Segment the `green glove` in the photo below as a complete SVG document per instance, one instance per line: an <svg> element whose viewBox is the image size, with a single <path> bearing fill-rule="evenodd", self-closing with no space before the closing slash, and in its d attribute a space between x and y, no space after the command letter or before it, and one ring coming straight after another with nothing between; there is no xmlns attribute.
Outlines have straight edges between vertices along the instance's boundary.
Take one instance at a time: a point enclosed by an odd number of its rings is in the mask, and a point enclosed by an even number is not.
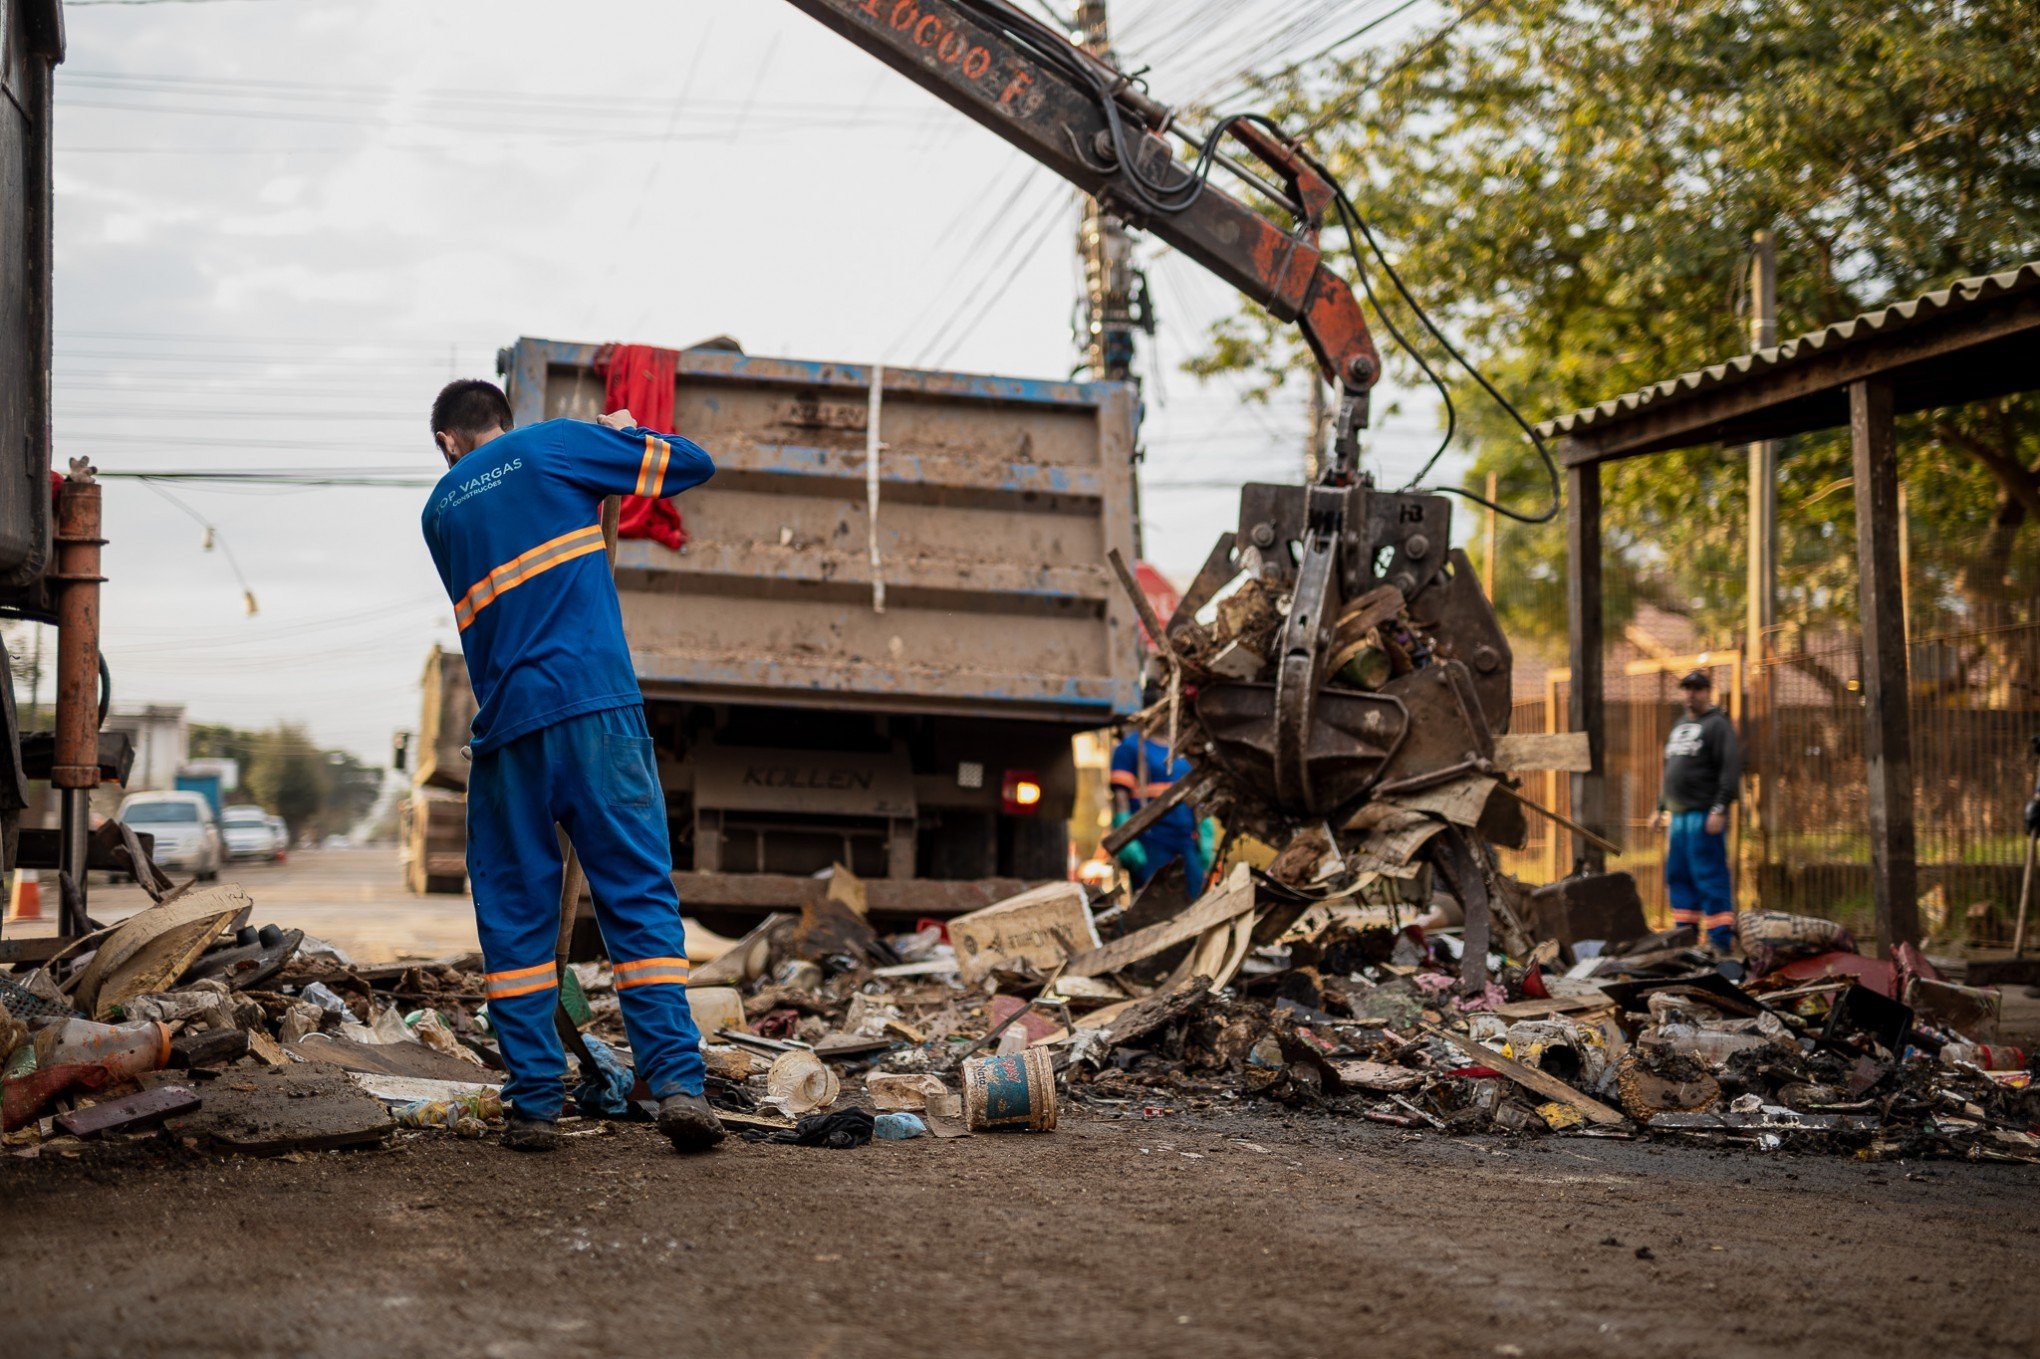
<svg viewBox="0 0 2040 1359"><path fill-rule="evenodd" d="M1135 839L1122 846L1115 856L1118 862L1132 874L1138 876L1146 871L1149 861L1147 851L1139 840ZM1112 823L1114 830L1130 819L1131 814L1123 811L1115 813Z"/></svg>
<svg viewBox="0 0 2040 1359"><path fill-rule="evenodd" d="M1219 828L1214 818L1204 817L1199 826L1199 847L1204 864L1208 867L1214 864L1219 838Z"/></svg>

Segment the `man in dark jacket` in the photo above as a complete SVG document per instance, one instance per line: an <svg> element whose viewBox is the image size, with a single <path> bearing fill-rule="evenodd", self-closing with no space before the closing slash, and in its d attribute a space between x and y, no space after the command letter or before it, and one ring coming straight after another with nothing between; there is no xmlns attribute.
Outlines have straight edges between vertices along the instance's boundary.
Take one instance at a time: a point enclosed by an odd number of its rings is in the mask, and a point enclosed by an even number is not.
<svg viewBox="0 0 2040 1359"><path fill-rule="evenodd" d="M1694 670L1680 681L1684 708L1666 743L1664 773L1653 828L1670 825L1664 868L1675 924L1699 926L1708 945L1719 953L1729 952L1734 942L1735 911L1726 844L1729 808L1737 799L1740 774L1740 754L1734 726L1713 700L1712 680L1706 670Z"/></svg>

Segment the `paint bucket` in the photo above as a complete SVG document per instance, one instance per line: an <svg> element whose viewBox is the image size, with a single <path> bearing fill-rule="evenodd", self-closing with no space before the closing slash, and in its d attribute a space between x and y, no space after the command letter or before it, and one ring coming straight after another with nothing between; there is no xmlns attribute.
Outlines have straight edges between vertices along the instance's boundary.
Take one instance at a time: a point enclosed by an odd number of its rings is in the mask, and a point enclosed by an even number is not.
<svg viewBox="0 0 2040 1359"><path fill-rule="evenodd" d="M962 1071L965 1110L970 1131L1024 1130L1047 1131L1054 1128L1058 1117L1054 1071L1044 1048L1034 1047L1023 1052L965 1062Z"/></svg>

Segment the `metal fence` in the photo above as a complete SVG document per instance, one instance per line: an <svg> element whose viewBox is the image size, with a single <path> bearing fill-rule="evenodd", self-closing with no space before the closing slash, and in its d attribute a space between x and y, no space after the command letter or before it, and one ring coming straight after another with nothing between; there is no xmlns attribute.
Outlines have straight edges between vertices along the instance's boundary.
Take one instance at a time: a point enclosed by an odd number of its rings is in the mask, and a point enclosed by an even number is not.
<svg viewBox="0 0 2040 1359"><path fill-rule="evenodd" d="M1662 879L1662 837L1648 828L1662 770L1662 749L1678 709L1677 679L1691 667L1708 668L1744 739L1744 807L1734 823L1739 901L1835 919L1868 934L1871 914L1860 639L1852 634L1795 638L1746 676L1740 654L1720 653L1609 662L1606 736L1609 822L1623 850L1609 865L1632 872L1656 921L1669 920ZM2025 847L2020 814L2036 775L2031 739L2040 733L2040 607L2027 599L1958 617L1916 620L1910 646L1917 850L1923 922L1932 937L1988 944L2008 941ZM1568 871L1578 850L1569 834L1534 816L1528 845L1502 855L1505 869L1531 882L1547 881ZM1565 730L1567 675L1552 671L1542 698L1518 696L1511 730L1526 732ZM1565 775L1527 775L1525 794L1563 814L1572 811Z"/></svg>

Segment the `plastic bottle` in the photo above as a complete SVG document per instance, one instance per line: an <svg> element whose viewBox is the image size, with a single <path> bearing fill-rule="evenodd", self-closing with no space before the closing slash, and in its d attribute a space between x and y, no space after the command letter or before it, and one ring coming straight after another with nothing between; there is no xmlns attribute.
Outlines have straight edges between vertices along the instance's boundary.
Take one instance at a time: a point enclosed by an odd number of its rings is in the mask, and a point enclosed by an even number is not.
<svg viewBox="0 0 2040 1359"><path fill-rule="evenodd" d="M2028 1060L2026 1052L2020 1048L2003 1045L1987 1045L1971 1043L1949 1043L1942 1047L1939 1056L1943 1065L1970 1064L1987 1071L2016 1071L2026 1067Z"/></svg>
<svg viewBox="0 0 2040 1359"><path fill-rule="evenodd" d="M926 1132L926 1125L920 1117L912 1113L900 1112L879 1114L874 1120L874 1137L891 1140L905 1140L921 1136Z"/></svg>
<svg viewBox="0 0 2040 1359"><path fill-rule="evenodd" d="M1679 1053L1696 1058L1711 1065L1722 1065L1737 1053L1771 1046L1770 1040L1758 1034L1731 1032L1685 1024L1667 1023L1659 1026L1655 1034L1657 1041Z"/></svg>
<svg viewBox="0 0 2040 1359"><path fill-rule="evenodd" d="M102 1067L111 1080L126 1080L161 1068L170 1060L171 1034L164 1024L148 1019L111 1026L80 1018L48 1026L36 1035L37 1067L42 1070L74 1065Z"/></svg>

